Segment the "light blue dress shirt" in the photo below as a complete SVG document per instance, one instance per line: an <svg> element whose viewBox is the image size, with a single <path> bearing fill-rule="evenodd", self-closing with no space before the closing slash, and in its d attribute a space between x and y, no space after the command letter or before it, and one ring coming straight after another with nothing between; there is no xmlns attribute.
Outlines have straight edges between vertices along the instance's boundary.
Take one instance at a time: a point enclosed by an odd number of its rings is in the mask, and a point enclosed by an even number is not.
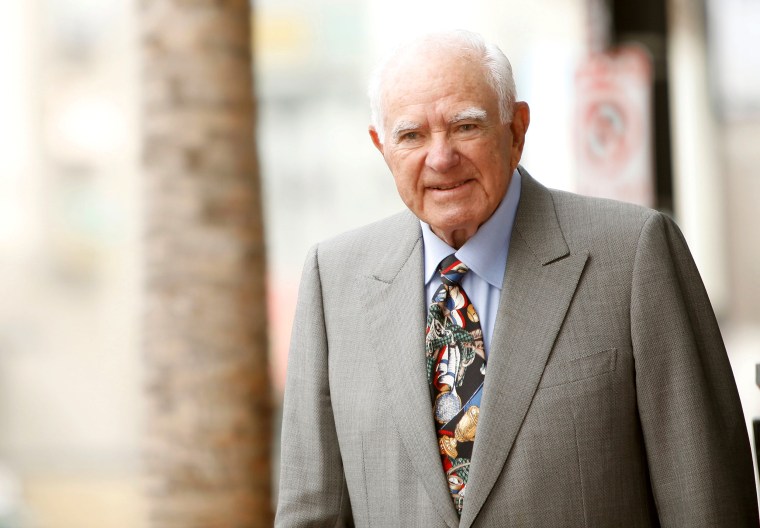
<svg viewBox="0 0 760 528"><path fill-rule="evenodd" d="M485 352L488 358L507 261L509 245L521 191L521 176L516 169L513 174L506 194L493 214L459 250L455 250L434 234L429 225L421 221L424 246L424 266L426 297L428 305L440 283L437 270L442 259L453 253L471 270L463 278L461 285L469 297L479 316L484 337Z"/></svg>

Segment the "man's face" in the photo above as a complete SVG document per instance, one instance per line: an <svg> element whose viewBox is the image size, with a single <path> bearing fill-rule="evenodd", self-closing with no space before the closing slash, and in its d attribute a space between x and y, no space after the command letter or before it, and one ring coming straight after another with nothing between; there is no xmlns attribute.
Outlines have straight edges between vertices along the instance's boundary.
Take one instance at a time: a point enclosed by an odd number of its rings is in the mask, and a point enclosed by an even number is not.
<svg viewBox="0 0 760 528"><path fill-rule="evenodd" d="M491 216L506 193L512 173L519 162L529 117L526 103L517 103L512 124L500 123L497 95L486 80L484 68L471 57L454 56L450 53L428 52L405 60L386 77L383 96L385 138L381 141L374 129L369 129L373 141L382 154L393 175L400 196L410 210L429 225L438 236L457 249Z"/></svg>

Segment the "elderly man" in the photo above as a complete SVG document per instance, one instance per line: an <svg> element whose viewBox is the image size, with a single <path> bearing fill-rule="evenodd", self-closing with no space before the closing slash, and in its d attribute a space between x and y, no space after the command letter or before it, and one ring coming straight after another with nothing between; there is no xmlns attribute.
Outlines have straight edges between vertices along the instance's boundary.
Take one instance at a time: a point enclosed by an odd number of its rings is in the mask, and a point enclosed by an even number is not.
<svg viewBox="0 0 760 528"><path fill-rule="evenodd" d="M758 515L749 443L732 374L712 310L683 238L670 218L646 208L547 190L518 165L529 123L528 104L516 101L510 64L501 51L470 32L452 32L424 37L399 49L378 70L370 91L374 119L369 134L391 171L408 211L315 246L307 257L293 332L284 407L281 482L276 526L491 527L701 527L757 527Z"/></svg>

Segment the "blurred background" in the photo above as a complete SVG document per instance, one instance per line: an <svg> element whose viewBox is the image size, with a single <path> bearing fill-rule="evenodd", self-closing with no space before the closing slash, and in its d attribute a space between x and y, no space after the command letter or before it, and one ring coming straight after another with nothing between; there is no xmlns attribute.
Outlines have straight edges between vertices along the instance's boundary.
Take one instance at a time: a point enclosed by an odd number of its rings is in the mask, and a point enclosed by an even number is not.
<svg viewBox="0 0 760 528"><path fill-rule="evenodd" d="M629 3L599 0L480 0L464 3L447 0L260 0L251 7L254 88L257 107L256 141L266 244L269 327L269 362L275 434L271 479L277 482L277 407L281 401L289 337L302 261L309 246L324 238L396 212L403 207L385 165L369 140L365 87L372 66L395 42L421 32L458 27L473 29L501 46L512 62L520 98L531 104L532 120L522 164L546 186L640 202L673 213L688 240L716 310L749 423L760 416L760 398L755 365L760 362L760 78L760 3L756 0L676 0ZM136 0L11 0L0 3L0 528L137 528L148 525L141 463L146 403L142 320L147 287L143 238L147 192L141 155L148 114L142 113L141 34L145 11Z"/></svg>

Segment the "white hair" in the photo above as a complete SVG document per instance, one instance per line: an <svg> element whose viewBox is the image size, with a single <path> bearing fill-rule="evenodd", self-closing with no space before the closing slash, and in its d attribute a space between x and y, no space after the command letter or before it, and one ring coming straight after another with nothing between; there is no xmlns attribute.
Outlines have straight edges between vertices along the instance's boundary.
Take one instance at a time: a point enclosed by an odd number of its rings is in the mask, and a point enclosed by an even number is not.
<svg viewBox="0 0 760 528"><path fill-rule="evenodd" d="M475 56L481 63L485 70L487 81L498 97L499 116L502 123L509 123L512 119L513 109L516 99L516 91L511 64L499 47L492 43L485 41L481 35L465 30L454 30L445 32L431 33L411 40L393 49L376 67L370 78L368 93L371 111L371 124L377 132L381 142L385 141L384 119L382 103L384 83L387 75L397 63L399 58L411 50L418 50L430 45L455 49Z"/></svg>

